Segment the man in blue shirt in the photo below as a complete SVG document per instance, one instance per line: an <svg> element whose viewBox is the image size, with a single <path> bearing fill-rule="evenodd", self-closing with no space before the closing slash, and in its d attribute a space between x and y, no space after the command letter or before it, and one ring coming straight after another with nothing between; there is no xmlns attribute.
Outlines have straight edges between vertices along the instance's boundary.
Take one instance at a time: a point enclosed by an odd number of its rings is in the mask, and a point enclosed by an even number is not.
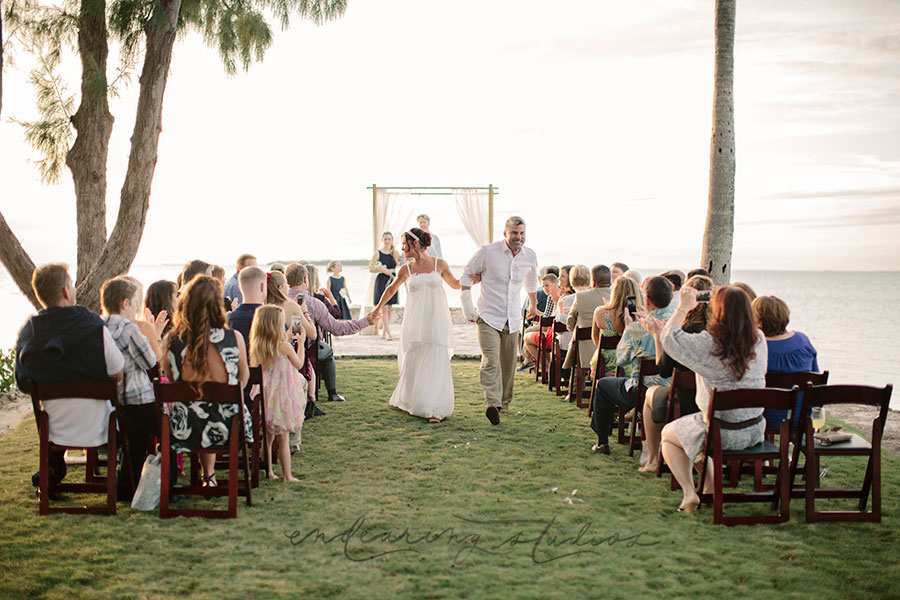
<svg viewBox="0 0 900 600"><path fill-rule="evenodd" d="M236 264L236 272L225 282L224 295L230 305L233 300L237 299L239 303L243 302L243 298L238 277L239 273L245 268L251 266L257 266L257 262L256 257L251 254L243 254L238 257Z"/></svg>

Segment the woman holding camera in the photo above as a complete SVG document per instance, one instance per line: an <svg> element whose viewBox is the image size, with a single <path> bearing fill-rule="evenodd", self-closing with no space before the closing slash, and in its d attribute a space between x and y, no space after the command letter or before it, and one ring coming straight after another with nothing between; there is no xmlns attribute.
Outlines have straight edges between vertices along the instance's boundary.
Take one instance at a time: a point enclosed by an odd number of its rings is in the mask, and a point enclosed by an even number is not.
<svg viewBox="0 0 900 600"><path fill-rule="evenodd" d="M620 277L614 281L609 303L596 308L593 314L592 329L592 341L599 347L601 337L622 336L626 323L627 302L630 297L635 312L645 311L639 286L633 279ZM613 375L616 370L616 349L602 351L606 367L606 375ZM590 363L592 369L597 368L599 349L594 353Z"/></svg>
<svg viewBox="0 0 900 600"><path fill-rule="evenodd" d="M714 292L711 302L712 315L706 330L692 335L682 329L686 315L696 307L698 291L690 287L681 288L678 307L663 328L660 337L664 349L669 356L695 372L697 385L696 403L701 412L681 417L665 426L662 432L662 454L683 491L683 499L678 512L695 512L700 500L694 488L691 469L702 457L708 429L707 417L711 389L765 388L765 375L767 367L767 348L764 336L758 329L748 296L735 286L722 286ZM722 427L722 447L727 450L748 448L763 441L765 428L762 408L748 408L719 412L715 415ZM705 485L711 487L712 473L710 467Z"/></svg>

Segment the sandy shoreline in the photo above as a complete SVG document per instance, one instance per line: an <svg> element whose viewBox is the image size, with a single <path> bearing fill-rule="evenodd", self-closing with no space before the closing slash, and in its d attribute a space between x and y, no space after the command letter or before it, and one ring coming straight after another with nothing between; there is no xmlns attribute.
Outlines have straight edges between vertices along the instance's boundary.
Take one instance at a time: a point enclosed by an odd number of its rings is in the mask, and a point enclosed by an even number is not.
<svg viewBox="0 0 900 600"><path fill-rule="evenodd" d="M0 394L0 436L4 435L15 428L33 412L30 397L17 391L4 394ZM871 438L871 424L874 417L874 410L867 407L850 406L828 408L829 417L836 418L859 430L867 440ZM883 448L900 457L900 411L891 410L888 417L883 438Z"/></svg>

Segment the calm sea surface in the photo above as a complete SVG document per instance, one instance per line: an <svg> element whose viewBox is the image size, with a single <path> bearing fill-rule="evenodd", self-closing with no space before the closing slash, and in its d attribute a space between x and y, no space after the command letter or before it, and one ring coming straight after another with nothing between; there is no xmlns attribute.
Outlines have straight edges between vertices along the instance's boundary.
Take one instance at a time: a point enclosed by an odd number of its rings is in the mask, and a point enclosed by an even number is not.
<svg viewBox="0 0 900 600"><path fill-rule="evenodd" d="M760 295L776 295L788 303L792 313L789 329L805 332L818 350L820 368L830 370L830 383L855 383L877 385L900 382L900 322L886 314L880 307L884 298L900 298L900 272L840 272L736 271L733 280L746 282ZM6 271L0 272L0 299L4 305L0 316L0 348L12 347L19 327L34 310L18 291ZM353 304L371 304L371 299L366 297L370 276L366 267L347 266L344 272ZM180 265L135 265L130 273L147 285L159 279L174 279L180 270ZM448 300L452 306L459 306L459 294L448 289ZM900 389L892 397L891 407L900 410ZM662 269L637 269L646 276ZM454 274L461 274L462 267L453 267ZM320 275L325 276L324 267L320 265ZM399 302L404 303L403 292Z"/></svg>

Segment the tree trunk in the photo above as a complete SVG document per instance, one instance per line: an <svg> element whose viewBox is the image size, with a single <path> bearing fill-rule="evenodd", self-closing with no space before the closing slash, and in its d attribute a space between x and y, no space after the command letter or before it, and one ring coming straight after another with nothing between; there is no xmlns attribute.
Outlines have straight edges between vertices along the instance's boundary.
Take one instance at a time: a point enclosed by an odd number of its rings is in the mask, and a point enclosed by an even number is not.
<svg viewBox="0 0 900 600"><path fill-rule="evenodd" d="M31 287L31 278L35 265L17 238L11 230L2 214L0 214L0 259L21 291L38 311L42 308Z"/></svg>
<svg viewBox="0 0 900 600"><path fill-rule="evenodd" d="M106 242L106 180L108 149L114 119L109 110L106 71L108 51L108 36L106 24L106 0L82 0L80 7L78 44L82 67L81 84L81 103L71 122L77 132L76 140L67 156L66 162L73 176L76 195L77 243L77 282L83 281L96 263Z"/></svg>
<svg viewBox="0 0 900 600"><path fill-rule="evenodd" d="M736 0L717 0L715 26L715 80L712 135L711 139L708 211L703 241L701 266L711 273L716 283L720 285L730 282L734 226L735 164L734 108L733 97L733 59Z"/></svg>
<svg viewBox="0 0 900 600"><path fill-rule="evenodd" d="M151 184L157 159L163 98L171 61L181 0L162 0L158 7L162 12L158 18L151 18L146 27L146 47L144 64L139 82L140 87L136 119L131 141L131 149L126 176L121 192L117 221L96 265L78 287L79 302L94 309L99 308L99 289L105 279L128 271L136 254L142 235L148 209Z"/></svg>

